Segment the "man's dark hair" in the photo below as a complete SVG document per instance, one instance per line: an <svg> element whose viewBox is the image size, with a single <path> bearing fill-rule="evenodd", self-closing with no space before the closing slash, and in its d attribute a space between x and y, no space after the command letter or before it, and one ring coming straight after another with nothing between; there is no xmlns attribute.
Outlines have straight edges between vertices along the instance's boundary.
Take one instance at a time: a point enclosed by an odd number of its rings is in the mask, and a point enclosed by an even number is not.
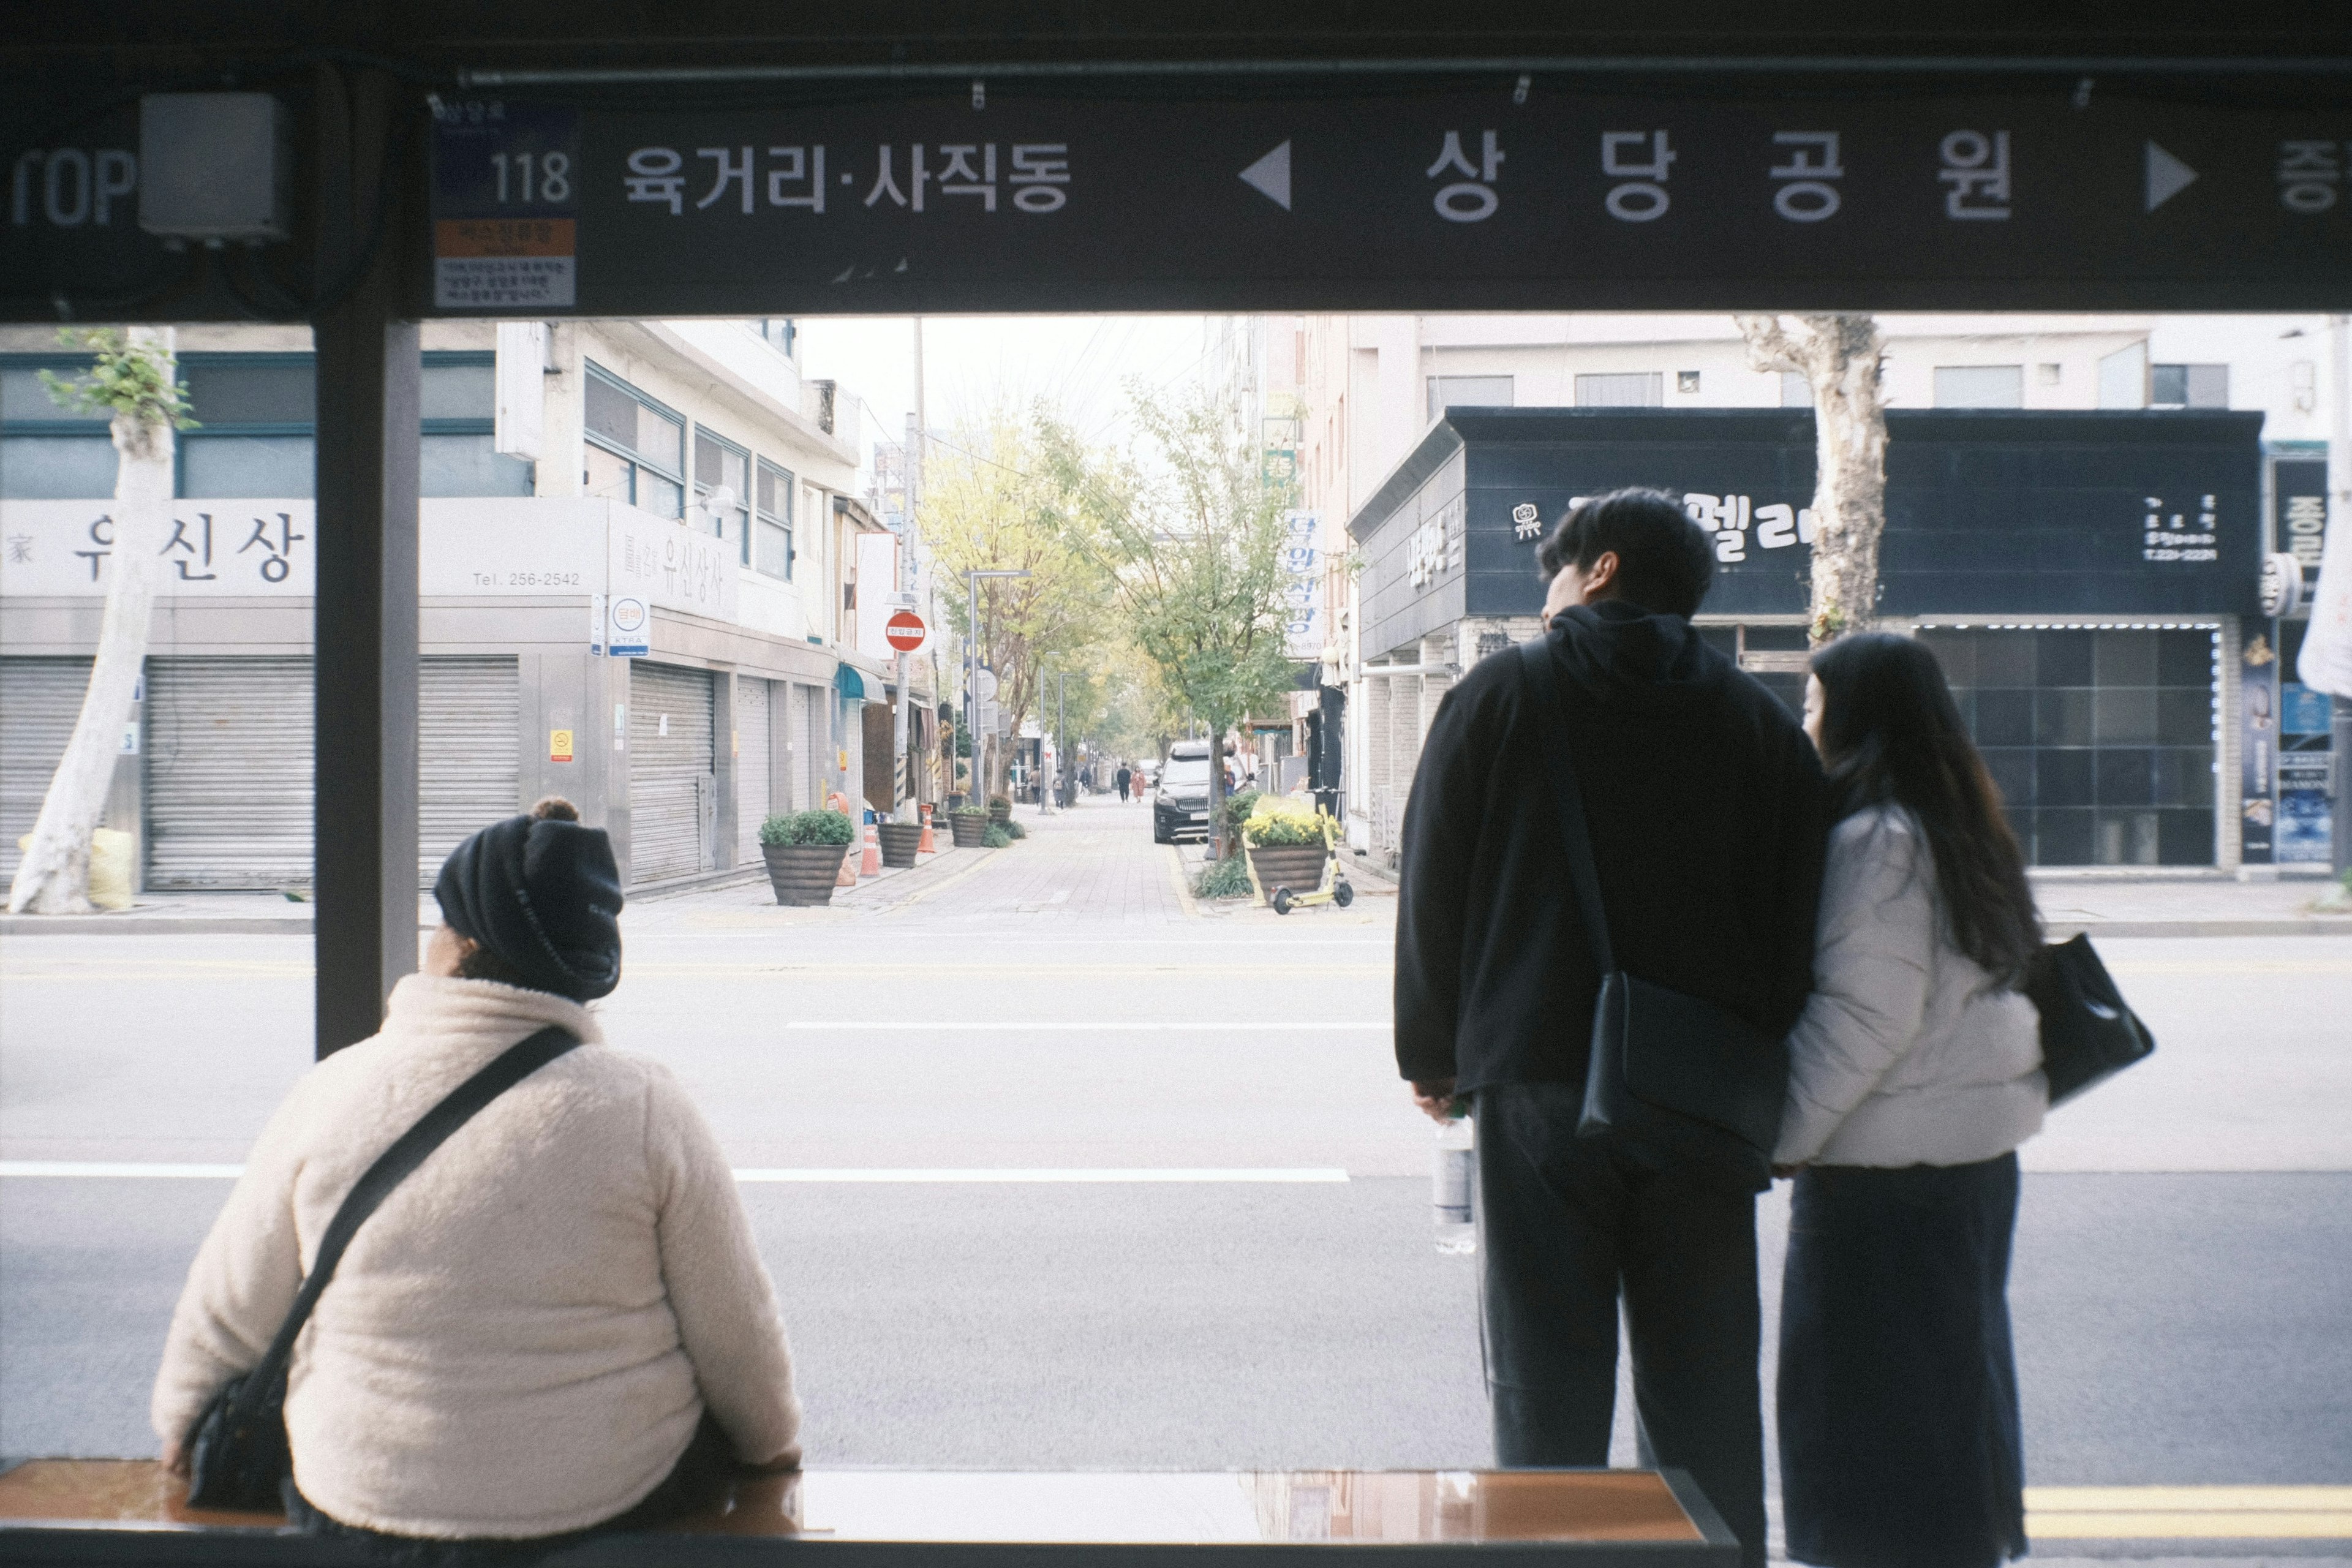
<svg viewBox="0 0 2352 1568"><path fill-rule="evenodd" d="M1537 550L1541 577L1547 582L1570 563L1586 572L1606 552L1617 554L1616 591L1622 598L1649 611L1688 617L1696 613L1711 585L1715 561L1712 537L1686 514L1677 498L1655 489L1626 488L1587 500L1564 517Z"/></svg>

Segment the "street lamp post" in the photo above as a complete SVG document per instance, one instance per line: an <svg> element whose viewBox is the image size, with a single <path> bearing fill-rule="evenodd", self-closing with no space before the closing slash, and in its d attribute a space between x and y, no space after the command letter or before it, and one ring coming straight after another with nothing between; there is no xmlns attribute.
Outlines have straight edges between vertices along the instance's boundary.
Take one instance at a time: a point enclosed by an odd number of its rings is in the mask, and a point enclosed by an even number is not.
<svg viewBox="0 0 2352 1568"><path fill-rule="evenodd" d="M979 664L979 621L978 584L982 578L1027 578L1034 574L1026 569L972 569L965 572L968 594L967 676L965 689L967 731L972 747L971 795L980 795L982 746L979 730L980 704L977 685Z"/></svg>

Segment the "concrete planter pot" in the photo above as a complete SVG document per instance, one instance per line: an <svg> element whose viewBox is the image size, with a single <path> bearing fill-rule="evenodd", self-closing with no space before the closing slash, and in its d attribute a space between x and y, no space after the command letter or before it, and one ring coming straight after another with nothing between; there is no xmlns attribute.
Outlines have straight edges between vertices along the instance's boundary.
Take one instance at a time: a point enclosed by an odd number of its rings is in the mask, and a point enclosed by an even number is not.
<svg viewBox="0 0 2352 1568"><path fill-rule="evenodd" d="M1328 851L1320 845L1253 847L1247 849L1258 883L1268 900L1279 887L1299 894L1313 892L1320 887Z"/></svg>
<svg viewBox="0 0 2352 1568"><path fill-rule="evenodd" d="M761 852L778 905L815 906L828 904L850 846L824 845L762 845Z"/></svg>
<svg viewBox="0 0 2352 1568"><path fill-rule="evenodd" d="M921 823L905 824L887 822L878 825L877 831L883 866L892 868L910 868L916 865L923 829Z"/></svg>
<svg viewBox="0 0 2352 1568"><path fill-rule="evenodd" d="M960 848L976 848L984 847L983 838L990 821L989 817L969 815L950 815L949 819L952 831L954 846Z"/></svg>

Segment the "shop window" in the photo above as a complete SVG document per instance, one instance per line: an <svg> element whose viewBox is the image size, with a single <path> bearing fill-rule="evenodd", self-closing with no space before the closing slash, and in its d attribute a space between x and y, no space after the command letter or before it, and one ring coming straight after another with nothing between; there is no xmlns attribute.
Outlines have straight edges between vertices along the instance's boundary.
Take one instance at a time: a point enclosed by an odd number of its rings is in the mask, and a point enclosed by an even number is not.
<svg viewBox="0 0 2352 1568"><path fill-rule="evenodd" d="M38 377L42 368L68 377L85 367L87 362L62 357L0 361L0 500L67 500L110 498L115 489L116 458L106 420L57 404Z"/></svg>
<svg viewBox="0 0 2352 1568"><path fill-rule="evenodd" d="M744 565L752 564L751 459L748 451L698 426L694 436L694 492L703 512L709 514L708 498L721 488L732 497L732 504L710 521L718 536L734 541Z"/></svg>
<svg viewBox="0 0 2352 1568"><path fill-rule="evenodd" d="M755 493L756 540L752 565L761 574L787 581L793 580L794 561L793 510L796 482L793 474L764 460L758 463Z"/></svg>
<svg viewBox="0 0 2352 1568"><path fill-rule="evenodd" d="M1449 408L1456 406L1483 407L1507 407L1515 405L1515 377L1504 376L1433 376L1427 378L1428 418L1432 423L1442 417Z"/></svg>
<svg viewBox="0 0 2352 1568"><path fill-rule="evenodd" d="M473 352L434 352L423 355L420 404L423 427L419 492L425 497L529 496L536 492L534 464L495 450L496 354Z"/></svg>
<svg viewBox="0 0 2352 1568"><path fill-rule="evenodd" d="M1657 372L1608 374L1581 374L1575 375L1575 405L1581 407L1658 406L1664 403L1663 372Z"/></svg>
<svg viewBox="0 0 2352 1568"><path fill-rule="evenodd" d="M2020 408L2023 406L2023 366L2020 365L1937 366L1933 371L1933 404L1937 408Z"/></svg>
<svg viewBox="0 0 2352 1568"><path fill-rule="evenodd" d="M2149 407L2229 408L2229 366L2225 364L2154 363L2149 368Z"/></svg>
<svg viewBox="0 0 2352 1568"><path fill-rule="evenodd" d="M622 500L661 518L683 519L685 492L685 419L589 361L583 408L588 450L585 467L587 493Z"/></svg>
<svg viewBox="0 0 2352 1568"><path fill-rule="evenodd" d="M1919 638L1937 654L2030 861L2038 865L2210 865L2215 858L2215 632L2197 627L1923 628Z"/></svg>

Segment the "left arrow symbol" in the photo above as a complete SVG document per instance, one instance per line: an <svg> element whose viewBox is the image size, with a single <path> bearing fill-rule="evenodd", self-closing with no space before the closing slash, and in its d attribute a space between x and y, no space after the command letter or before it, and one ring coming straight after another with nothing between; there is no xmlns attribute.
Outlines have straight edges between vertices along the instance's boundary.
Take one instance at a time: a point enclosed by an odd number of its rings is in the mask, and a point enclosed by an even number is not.
<svg viewBox="0 0 2352 1568"><path fill-rule="evenodd" d="M1239 178L1287 211L1291 210L1291 142L1286 140L1239 173Z"/></svg>

